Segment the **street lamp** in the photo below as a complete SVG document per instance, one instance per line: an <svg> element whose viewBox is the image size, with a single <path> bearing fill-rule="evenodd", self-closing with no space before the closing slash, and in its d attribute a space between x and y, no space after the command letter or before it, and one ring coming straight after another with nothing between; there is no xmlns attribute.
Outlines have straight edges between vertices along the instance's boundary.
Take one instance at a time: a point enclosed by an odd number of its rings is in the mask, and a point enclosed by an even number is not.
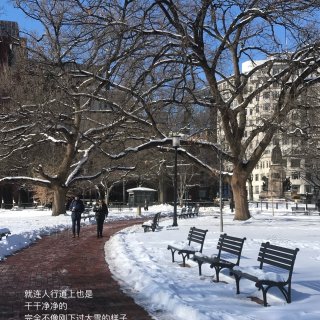
<svg viewBox="0 0 320 320"><path fill-rule="evenodd" d="M173 136L172 139L172 145L175 149L175 153L174 172L174 205L173 222L173 226L178 226L177 219L177 150L180 145L180 137L178 136Z"/></svg>
<svg viewBox="0 0 320 320"><path fill-rule="evenodd" d="M223 206L222 199L222 153L220 149L219 154L219 160L220 164L219 173L219 188L220 204L219 202L220 208L220 232L223 232L223 214L222 210Z"/></svg>
<svg viewBox="0 0 320 320"><path fill-rule="evenodd" d="M122 193L123 193L122 196L123 208L125 207L126 201L126 192L125 188L126 184L126 181L123 177L123 179L122 183L123 181L122 190L123 188Z"/></svg>
<svg viewBox="0 0 320 320"><path fill-rule="evenodd" d="M306 200L305 204L306 208L306 212L308 209L308 192L306 192L305 195Z"/></svg>

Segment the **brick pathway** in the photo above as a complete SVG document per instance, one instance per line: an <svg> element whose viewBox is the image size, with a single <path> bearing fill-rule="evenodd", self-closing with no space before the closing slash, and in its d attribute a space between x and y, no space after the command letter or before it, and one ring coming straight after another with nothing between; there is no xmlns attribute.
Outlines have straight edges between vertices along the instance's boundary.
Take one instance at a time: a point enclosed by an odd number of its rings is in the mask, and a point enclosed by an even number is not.
<svg viewBox="0 0 320 320"><path fill-rule="evenodd" d="M82 227L79 238L73 238L69 230L45 237L28 248L23 250L17 254L9 257L4 261L0 263L0 320L9 320L16 319L27 320L107 320L111 319L118 320L148 320L153 318L143 309L134 303L133 299L125 295L120 289L118 284L113 279L104 258L104 244L111 235L125 227L142 221L133 220L129 221L106 222L104 230L104 238L96 239L96 225ZM59 295L63 293L68 295L67 299L60 297L46 297L45 294L53 291ZM89 295L92 290L92 297L82 298L81 291ZM26 290L30 290L32 296L25 297ZM41 310L49 307L57 310ZM45 296L38 299L37 294ZM59 315L55 319L54 315Z"/></svg>

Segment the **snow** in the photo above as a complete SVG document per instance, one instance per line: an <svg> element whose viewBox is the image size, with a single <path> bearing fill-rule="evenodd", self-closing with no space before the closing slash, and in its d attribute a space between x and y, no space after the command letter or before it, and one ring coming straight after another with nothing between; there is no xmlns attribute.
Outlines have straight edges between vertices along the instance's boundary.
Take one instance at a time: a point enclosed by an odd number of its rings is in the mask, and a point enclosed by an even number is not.
<svg viewBox="0 0 320 320"><path fill-rule="evenodd" d="M262 293L255 288L254 283L245 279L240 282L240 294L236 295L235 282L226 269L221 271L219 284L212 281L214 270L207 264L202 265L202 277L198 273L198 265L192 260L186 260L187 267L181 267L182 259L180 255L175 255L176 262L172 263L170 250L166 250L168 245L185 241L190 227L195 226L202 229L208 229L203 251L204 255L211 256L217 253L216 245L220 234L219 208L200 208L200 216L194 218L178 219L178 227L172 227L172 217L165 217L160 220L160 229L153 232L144 232L141 225L132 226L114 235L105 245L105 258L113 274L125 292L130 295L157 320L225 320L238 319L242 320L267 319L313 320L320 319L320 309L318 305L320 290L320 243L319 230L320 216L315 213L309 216L301 214L292 215L291 208L285 209L284 205L279 205L279 209L271 208L267 209L254 206L251 208L252 218L246 221L235 221L228 208L224 208L223 221L223 231L231 235L247 238L244 245L240 266L251 272L258 266L257 255L262 242L268 241L272 244L299 249L292 279L292 303L288 305L278 288L272 288L268 293L268 302L271 306L266 308L252 301L249 297L262 298ZM49 211L28 209L11 211L0 209L0 229L9 229L12 234L0 241L0 260L41 238L42 236L70 228L71 220L69 215L53 217ZM119 219L130 219L136 216L137 209L119 211L111 208L107 221ZM141 215L150 215L150 219L158 211L168 214L173 211L171 206L150 206L148 211L143 211ZM272 270L266 270L268 278L286 276Z"/></svg>
<svg viewBox="0 0 320 320"><path fill-rule="evenodd" d="M256 267L240 267L237 266L233 268L233 270L237 270L243 273L248 273L256 277L260 280L265 280L278 282L282 282L286 281L287 278L284 277L280 274L278 274L274 272L266 272Z"/></svg>
<svg viewBox="0 0 320 320"><path fill-rule="evenodd" d="M137 188L128 189L127 192L142 191L148 191L157 192L157 190L149 188L143 187L135 187Z"/></svg>

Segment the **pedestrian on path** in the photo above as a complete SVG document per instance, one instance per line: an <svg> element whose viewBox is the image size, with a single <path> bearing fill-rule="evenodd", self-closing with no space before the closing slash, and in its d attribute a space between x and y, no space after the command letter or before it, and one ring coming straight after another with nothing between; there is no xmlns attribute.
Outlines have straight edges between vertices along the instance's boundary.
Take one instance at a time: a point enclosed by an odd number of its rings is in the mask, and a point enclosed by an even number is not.
<svg viewBox="0 0 320 320"><path fill-rule="evenodd" d="M145 199L144 206L144 210L147 211L148 211L148 201L149 200Z"/></svg>
<svg viewBox="0 0 320 320"><path fill-rule="evenodd" d="M80 200L80 196L75 196L74 200L71 202L70 209L72 213L71 216L72 222L72 226L73 238L75 238L77 231L77 235L79 238L80 233L80 229L81 215L84 210L84 205L81 199Z"/></svg>
<svg viewBox="0 0 320 320"><path fill-rule="evenodd" d="M108 215L108 208L104 200L102 199L100 199L96 205L94 207L95 216L97 224L97 238L103 237L102 233L103 231L103 227L105 219Z"/></svg>

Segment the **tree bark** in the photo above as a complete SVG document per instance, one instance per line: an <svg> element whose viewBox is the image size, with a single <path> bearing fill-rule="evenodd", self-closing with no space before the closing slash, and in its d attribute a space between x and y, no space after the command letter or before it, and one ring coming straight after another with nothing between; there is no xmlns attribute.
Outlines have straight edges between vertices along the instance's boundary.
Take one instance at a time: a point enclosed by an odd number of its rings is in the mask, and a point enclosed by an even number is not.
<svg viewBox="0 0 320 320"><path fill-rule="evenodd" d="M246 220L250 218L250 214L248 204L248 198L246 186L246 182L248 175L248 174L244 168L237 166L235 166L231 180L231 183L233 194L235 206L235 214L234 219L237 220Z"/></svg>
<svg viewBox="0 0 320 320"><path fill-rule="evenodd" d="M253 201L253 187L252 180L253 182L253 178L252 176L247 179L247 180L249 188L249 201Z"/></svg>
<svg viewBox="0 0 320 320"><path fill-rule="evenodd" d="M65 214L66 212L66 200L67 188L63 187L54 187L53 190L54 195L53 199L52 210L52 214L53 216L57 216L61 214Z"/></svg>

